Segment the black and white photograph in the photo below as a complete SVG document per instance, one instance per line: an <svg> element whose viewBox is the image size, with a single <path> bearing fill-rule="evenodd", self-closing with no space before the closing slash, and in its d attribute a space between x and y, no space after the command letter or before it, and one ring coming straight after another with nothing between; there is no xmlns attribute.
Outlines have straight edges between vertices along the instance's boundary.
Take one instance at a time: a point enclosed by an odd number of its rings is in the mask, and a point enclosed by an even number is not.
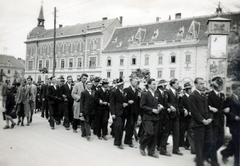
<svg viewBox="0 0 240 166"><path fill-rule="evenodd" d="M239 166L240 138L240 2L236 0L197 0L120 0L0 0L0 137L0 166L73 166L77 165L94 166L134 166L160 166Z"/></svg>

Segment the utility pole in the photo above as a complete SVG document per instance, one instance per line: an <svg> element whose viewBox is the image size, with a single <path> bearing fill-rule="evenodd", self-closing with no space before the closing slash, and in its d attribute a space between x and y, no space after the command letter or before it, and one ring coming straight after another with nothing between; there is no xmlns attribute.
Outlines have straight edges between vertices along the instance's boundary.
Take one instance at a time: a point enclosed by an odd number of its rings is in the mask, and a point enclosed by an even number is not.
<svg viewBox="0 0 240 166"><path fill-rule="evenodd" d="M56 7L54 7L54 38L53 42L54 40L53 47L53 76L55 76L56 61L55 56L55 51L56 37Z"/></svg>

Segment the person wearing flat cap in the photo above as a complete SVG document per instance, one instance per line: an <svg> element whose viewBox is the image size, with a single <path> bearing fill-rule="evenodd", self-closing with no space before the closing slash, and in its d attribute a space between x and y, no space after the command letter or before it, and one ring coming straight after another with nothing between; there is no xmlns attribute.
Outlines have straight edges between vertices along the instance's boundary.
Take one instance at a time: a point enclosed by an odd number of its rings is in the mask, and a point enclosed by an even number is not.
<svg viewBox="0 0 240 166"><path fill-rule="evenodd" d="M98 137L99 140L103 140L101 139L107 140L108 127L109 111L109 95L108 86L109 82L105 79L104 79L100 82L102 82L102 87L97 89L96 94L96 101L97 99L96 108L96 128L96 133Z"/></svg>
<svg viewBox="0 0 240 166"><path fill-rule="evenodd" d="M125 107L129 106L128 105L126 100L126 96L123 91L124 84L124 80L121 78L120 78L116 80L116 88L112 89L110 93L109 100L110 106L110 110L113 121L114 135L114 145L118 147L120 149L124 149L123 145L122 144L123 129L124 125L124 119L123 115Z"/></svg>
<svg viewBox="0 0 240 166"><path fill-rule="evenodd" d="M190 129L190 124L192 117L191 118L191 113L189 109L189 96L191 92L192 87L190 83L189 82L185 82L183 90L184 90L184 95L179 98L179 102L180 120L180 132L179 145L180 147L184 147L185 149L189 149L189 143L191 147L191 153L193 154L195 153L195 149L193 137L193 131L191 127ZM187 131L187 136L185 139L185 134Z"/></svg>

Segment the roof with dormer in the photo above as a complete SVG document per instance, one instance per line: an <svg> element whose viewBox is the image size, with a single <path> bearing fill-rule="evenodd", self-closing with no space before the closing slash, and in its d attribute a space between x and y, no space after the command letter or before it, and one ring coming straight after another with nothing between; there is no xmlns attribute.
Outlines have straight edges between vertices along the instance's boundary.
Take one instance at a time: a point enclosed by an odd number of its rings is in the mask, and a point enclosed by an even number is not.
<svg viewBox="0 0 240 166"><path fill-rule="evenodd" d="M84 35L92 33L101 32L105 31L114 21L119 21L118 18L113 18L115 19L110 19L102 20L94 22L87 23L81 24L81 23L74 25L62 26L64 27L58 28L56 30L56 37L58 38L70 36L77 35ZM25 42L27 42L32 39L42 39L53 38L54 33L53 29L49 29L42 32L42 33L31 35L32 32L30 32L30 33L27 39L29 40ZM35 29L31 30L34 31Z"/></svg>
<svg viewBox="0 0 240 166"><path fill-rule="evenodd" d="M8 67L19 68L20 68L24 69L25 67L22 61L21 62L13 56L8 55L0 54L0 66L6 67L10 66Z"/></svg>
<svg viewBox="0 0 240 166"><path fill-rule="evenodd" d="M207 45L208 41L208 28L207 23L209 19L215 18L218 16L216 15L212 15L197 17L163 21L161 22L157 22L149 24L132 26L120 27L116 27L108 43L103 51L104 53L111 52L119 52L137 49L150 48L161 48L175 46L188 45L192 44L197 45ZM225 14L221 15L222 18L231 19L231 26L236 23L238 24L240 19L240 13L233 14Z"/></svg>

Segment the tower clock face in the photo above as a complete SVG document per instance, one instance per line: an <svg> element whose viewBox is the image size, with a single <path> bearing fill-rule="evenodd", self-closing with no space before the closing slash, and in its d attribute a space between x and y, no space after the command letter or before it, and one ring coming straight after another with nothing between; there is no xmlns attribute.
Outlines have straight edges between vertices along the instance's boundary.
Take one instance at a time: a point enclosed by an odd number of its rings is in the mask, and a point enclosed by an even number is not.
<svg viewBox="0 0 240 166"><path fill-rule="evenodd" d="M226 54L227 48L226 46L227 42L227 35L212 35L211 38L210 44L211 42L210 49L210 54L211 58L226 58Z"/></svg>

